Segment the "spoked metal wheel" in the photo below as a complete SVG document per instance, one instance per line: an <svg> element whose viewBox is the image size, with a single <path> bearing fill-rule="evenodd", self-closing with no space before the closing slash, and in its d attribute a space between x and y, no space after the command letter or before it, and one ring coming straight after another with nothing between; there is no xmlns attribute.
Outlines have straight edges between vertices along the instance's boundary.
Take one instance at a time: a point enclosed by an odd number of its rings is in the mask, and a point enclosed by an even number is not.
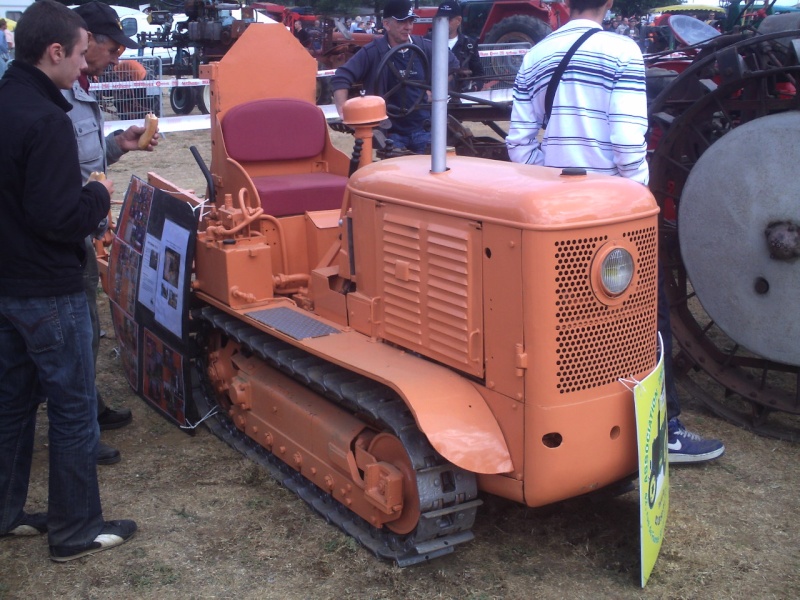
<svg viewBox="0 0 800 600"><path fill-rule="evenodd" d="M790 41L800 38L800 30L755 37L703 54L653 101L650 112L654 150L650 161L651 189L662 208L661 257L665 269L673 333L681 352L675 364L679 383L718 415L760 434L800 441L800 323L796 293L800 292L800 258L777 259L764 230L779 222L790 230L800 223L800 204L786 197L800 160L796 141L800 135L799 66Z"/></svg>
<svg viewBox="0 0 800 600"><path fill-rule="evenodd" d="M425 91L430 89L430 66L426 53L419 47L412 43L407 43L393 47L382 59L376 71L375 81L380 82L385 79L385 70L392 74L395 82L390 89L382 90L382 95L386 103L387 116L391 118L404 117L413 112L422 104L426 96ZM426 78L424 82L416 79L420 67L423 71ZM395 61L396 57L402 57L400 67Z"/></svg>

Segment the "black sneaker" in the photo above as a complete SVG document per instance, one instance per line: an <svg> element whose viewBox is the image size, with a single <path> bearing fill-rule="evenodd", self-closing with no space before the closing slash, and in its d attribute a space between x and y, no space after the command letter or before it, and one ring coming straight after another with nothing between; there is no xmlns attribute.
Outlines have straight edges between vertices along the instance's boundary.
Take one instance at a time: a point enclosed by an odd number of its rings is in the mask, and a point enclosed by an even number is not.
<svg viewBox="0 0 800 600"><path fill-rule="evenodd" d="M22 519L11 529L7 533L0 535L0 537L23 537L40 535L48 532L47 521L47 513L23 513Z"/></svg>
<svg viewBox="0 0 800 600"><path fill-rule="evenodd" d="M99 441L98 446L98 450L97 465L111 465L120 462L121 458L120 452L114 448Z"/></svg>
<svg viewBox="0 0 800 600"><path fill-rule="evenodd" d="M50 546L50 559L56 562L65 562L73 560L121 545L132 537L138 528L133 520L119 520L117 521L107 521L99 535L91 543L81 546Z"/></svg>
<svg viewBox="0 0 800 600"><path fill-rule="evenodd" d="M132 414L130 409L126 408L115 410L107 407L103 412L98 415L98 423L101 431L117 429L124 427L132 422Z"/></svg>

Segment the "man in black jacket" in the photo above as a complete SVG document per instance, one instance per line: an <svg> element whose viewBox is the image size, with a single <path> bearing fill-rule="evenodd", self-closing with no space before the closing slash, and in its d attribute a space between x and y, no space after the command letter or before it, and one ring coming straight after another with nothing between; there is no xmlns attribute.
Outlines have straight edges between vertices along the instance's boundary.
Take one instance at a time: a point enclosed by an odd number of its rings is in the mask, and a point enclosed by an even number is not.
<svg viewBox="0 0 800 600"><path fill-rule="evenodd" d="M83 287L83 262L87 259L82 241L108 213L113 184L109 181L82 185L76 142L67 112L72 108L58 90L70 88L86 65L84 56L89 43L86 28L82 18L54 0L40 0L26 9L16 29L16 59L0 81L0 113L6 118L4 143L0 145L0 288L0 536L26 536L48 532L51 559L59 563L119 545L132 536L137 527L133 521L103 521L96 469L97 448L99 437L89 314ZM38 398L46 396L49 421L49 493L47 513L24 513L31 466Z"/></svg>
<svg viewBox="0 0 800 600"><path fill-rule="evenodd" d="M359 83L364 84L366 95L384 95L393 90L401 83L395 75L394 70L403 74L408 81L430 82L430 75L418 54L407 48L394 54L391 70L389 63L380 73L378 68L383 58L394 48L403 44L411 43L420 48L427 57L429 66L432 62L432 42L419 36L410 36L415 17L410 0L389 0L384 7L383 23L386 33L384 37L375 39L353 55L349 61L337 70L331 81L334 100L340 116L351 86ZM403 115L391 119L390 138L398 150L407 149L416 153L425 153L430 145L430 110L426 107L412 108L426 99L427 91L416 87L404 86L386 98L388 111ZM454 71L459 67L456 58L450 53L449 71Z"/></svg>

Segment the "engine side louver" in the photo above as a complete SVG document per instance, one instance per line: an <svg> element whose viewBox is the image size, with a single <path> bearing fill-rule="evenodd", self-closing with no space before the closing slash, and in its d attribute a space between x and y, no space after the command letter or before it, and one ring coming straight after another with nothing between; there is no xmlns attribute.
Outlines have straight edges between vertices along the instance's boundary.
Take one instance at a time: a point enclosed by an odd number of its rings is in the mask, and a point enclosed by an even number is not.
<svg viewBox="0 0 800 600"><path fill-rule="evenodd" d="M382 334L385 339L455 368L477 375L483 372L483 346L481 330L480 230L472 222L444 217L431 221L429 212L424 220L416 216L412 209L393 208L385 210L382 220L382 283L383 315Z"/></svg>

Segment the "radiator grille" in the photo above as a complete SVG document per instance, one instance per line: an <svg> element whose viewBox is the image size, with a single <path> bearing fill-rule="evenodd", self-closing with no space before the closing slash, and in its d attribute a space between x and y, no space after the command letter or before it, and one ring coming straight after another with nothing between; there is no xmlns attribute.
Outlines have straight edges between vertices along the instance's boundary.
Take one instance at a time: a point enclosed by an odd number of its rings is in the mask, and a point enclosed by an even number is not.
<svg viewBox="0 0 800 600"><path fill-rule="evenodd" d="M555 243L555 280L557 292L555 304L558 388L561 393L574 392L608 384L652 367L655 354L654 324L656 317L657 277L657 247L655 226L624 233L624 238L634 245L638 254L636 289L623 303L615 306L605 305L596 299L590 287L590 265L595 252L608 238L603 236L560 241Z"/></svg>

